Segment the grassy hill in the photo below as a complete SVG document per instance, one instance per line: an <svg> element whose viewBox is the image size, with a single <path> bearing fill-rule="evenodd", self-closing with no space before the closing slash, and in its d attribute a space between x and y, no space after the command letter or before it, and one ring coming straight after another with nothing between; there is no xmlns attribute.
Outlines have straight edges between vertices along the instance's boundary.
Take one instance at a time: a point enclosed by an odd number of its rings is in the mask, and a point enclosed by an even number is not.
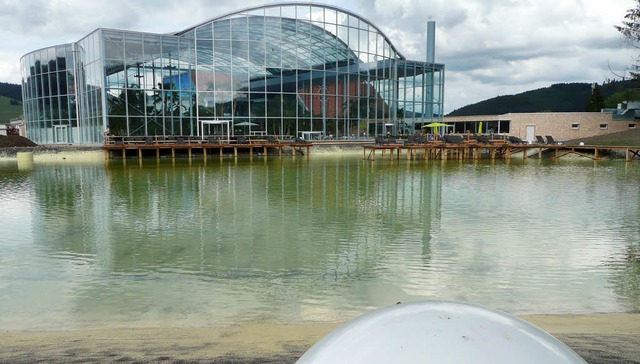
<svg viewBox="0 0 640 364"><path fill-rule="evenodd" d="M12 119L19 117L23 114L23 110L21 102L17 102L18 105L12 105L12 101L13 100L3 96L0 96L0 124L6 124ZM15 100L13 103L17 103Z"/></svg>
<svg viewBox="0 0 640 364"><path fill-rule="evenodd" d="M22 96L21 85L2 82L0 82L0 124L7 124L11 119L15 119L23 114L22 105Z"/></svg>
<svg viewBox="0 0 640 364"><path fill-rule="evenodd" d="M581 142L584 142L585 145L595 145L618 146L640 146L640 129L635 129L637 130L632 130L609 134L605 135L586 138L576 139L567 141L566 144L571 145L577 145Z"/></svg>
<svg viewBox="0 0 640 364"><path fill-rule="evenodd" d="M469 105L453 111L447 116L488 115L497 115L509 113L558 112L584 112L591 95L593 85L589 83L565 83L563 84L555 84L551 86L514 95L500 96ZM640 84L636 81L613 81L599 86L604 99L610 99L611 104L604 106L609 107L615 106L616 100L622 95L621 100L630 93L640 88Z"/></svg>

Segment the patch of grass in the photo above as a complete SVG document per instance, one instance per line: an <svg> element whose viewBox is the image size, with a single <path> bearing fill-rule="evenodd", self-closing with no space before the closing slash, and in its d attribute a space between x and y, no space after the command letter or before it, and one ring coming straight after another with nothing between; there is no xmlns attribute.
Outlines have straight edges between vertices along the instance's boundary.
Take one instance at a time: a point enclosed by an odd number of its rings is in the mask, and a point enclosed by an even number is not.
<svg viewBox="0 0 640 364"><path fill-rule="evenodd" d="M20 117L23 113L23 108L21 103L18 103L18 105L11 105L11 99L0 95L0 124L7 124L12 119Z"/></svg>
<svg viewBox="0 0 640 364"><path fill-rule="evenodd" d="M593 145L616 146L640 146L640 129L626 131L599 136L596 136L587 138L575 139L566 141L566 145L577 145L581 142L584 142L585 145Z"/></svg>

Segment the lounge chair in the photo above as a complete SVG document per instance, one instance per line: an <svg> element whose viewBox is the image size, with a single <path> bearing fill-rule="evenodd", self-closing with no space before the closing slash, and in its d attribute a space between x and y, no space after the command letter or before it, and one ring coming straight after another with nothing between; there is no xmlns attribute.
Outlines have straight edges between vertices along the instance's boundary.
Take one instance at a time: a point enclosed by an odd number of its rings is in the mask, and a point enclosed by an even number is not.
<svg viewBox="0 0 640 364"><path fill-rule="evenodd" d="M445 143L450 144L460 144L463 142L463 138L457 135L453 135L445 134L447 135L443 135L442 137Z"/></svg>
<svg viewBox="0 0 640 364"><path fill-rule="evenodd" d="M406 140L405 141L404 145L413 145L417 144L417 136L415 135L408 135Z"/></svg>
<svg viewBox="0 0 640 364"><path fill-rule="evenodd" d="M554 139L551 135L547 135L546 138L547 140L547 144L559 144L558 142L554 140Z"/></svg>
<svg viewBox="0 0 640 364"><path fill-rule="evenodd" d="M507 139L508 142L512 144L525 144L525 142L521 139L519 137L513 136L508 136Z"/></svg>
<svg viewBox="0 0 640 364"><path fill-rule="evenodd" d="M546 143L545 139L541 136L540 135L536 135L535 137L538 144L546 144Z"/></svg>
<svg viewBox="0 0 640 364"><path fill-rule="evenodd" d="M490 138L488 136L484 135L479 135L476 137L476 141L483 144L491 144L492 142Z"/></svg>

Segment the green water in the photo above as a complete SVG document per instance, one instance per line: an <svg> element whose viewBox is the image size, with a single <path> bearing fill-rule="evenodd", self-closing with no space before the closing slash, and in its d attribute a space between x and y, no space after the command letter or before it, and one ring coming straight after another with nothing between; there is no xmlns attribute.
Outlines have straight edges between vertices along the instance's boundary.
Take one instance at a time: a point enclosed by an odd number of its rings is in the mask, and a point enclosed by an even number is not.
<svg viewBox="0 0 640 364"><path fill-rule="evenodd" d="M102 327L218 325L241 321L296 322L346 320L372 309L401 302L429 299L464 301L516 313L628 312L640 310L640 163L576 161L549 162L530 161L494 162L363 161L361 157L317 157L306 159L231 159L160 161L153 160L103 163L38 163L24 171L13 161L0 162L0 329L62 329Z"/></svg>

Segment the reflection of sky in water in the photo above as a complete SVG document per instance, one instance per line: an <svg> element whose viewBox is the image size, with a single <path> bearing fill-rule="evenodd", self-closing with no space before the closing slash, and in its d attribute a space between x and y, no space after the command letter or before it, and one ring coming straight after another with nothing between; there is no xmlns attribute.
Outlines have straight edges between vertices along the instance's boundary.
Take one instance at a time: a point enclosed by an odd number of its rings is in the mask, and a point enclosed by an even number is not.
<svg viewBox="0 0 640 364"><path fill-rule="evenodd" d="M640 174L638 166L615 162L501 163L364 162L358 158L271 160L267 163L219 161L167 164L148 161L126 165L39 166L26 173L9 164L0 165L0 219L7 222L0 226L0 328L42 329L105 326L211 325L241 320L264 320L285 322L345 320L372 308L408 301L438 299L466 301L518 313L614 312L640 309L638 256L640 240Z"/></svg>

